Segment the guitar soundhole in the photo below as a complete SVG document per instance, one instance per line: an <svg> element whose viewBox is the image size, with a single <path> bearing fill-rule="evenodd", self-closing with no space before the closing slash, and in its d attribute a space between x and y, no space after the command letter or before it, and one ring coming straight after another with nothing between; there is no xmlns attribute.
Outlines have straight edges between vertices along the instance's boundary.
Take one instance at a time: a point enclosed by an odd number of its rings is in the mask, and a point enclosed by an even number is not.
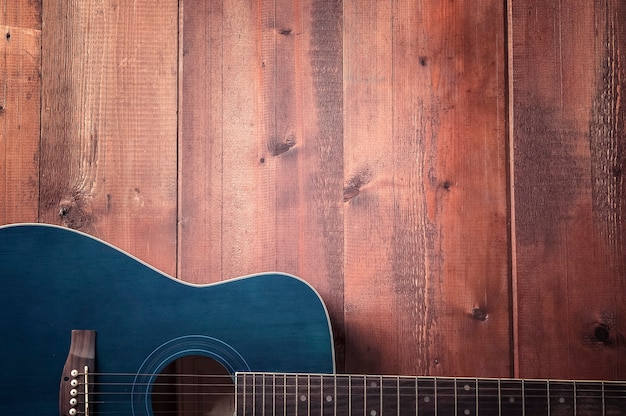
<svg viewBox="0 0 626 416"><path fill-rule="evenodd" d="M186 356L174 361L163 369L153 385L151 399L154 416L184 416L189 415L212 416L222 415L232 416L234 412L234 384L230 374L221 364L210 358L202 356Z"/></svg>

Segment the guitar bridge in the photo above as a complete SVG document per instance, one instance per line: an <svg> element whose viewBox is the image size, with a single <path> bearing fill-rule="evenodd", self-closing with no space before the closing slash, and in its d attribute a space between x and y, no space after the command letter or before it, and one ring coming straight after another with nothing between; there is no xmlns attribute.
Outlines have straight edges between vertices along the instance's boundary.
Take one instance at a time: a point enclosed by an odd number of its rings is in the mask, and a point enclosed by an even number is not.
<svg viewBox="0 0 626 416"><path fill-rule="evenodd" d="M70 350L63 369L60 385L59 400L59 414L62 416L73 416L78 414L89 416L89 371L94 369L95 361L95 346L96 332L92 330L72 330L71 337Z"/></svg>

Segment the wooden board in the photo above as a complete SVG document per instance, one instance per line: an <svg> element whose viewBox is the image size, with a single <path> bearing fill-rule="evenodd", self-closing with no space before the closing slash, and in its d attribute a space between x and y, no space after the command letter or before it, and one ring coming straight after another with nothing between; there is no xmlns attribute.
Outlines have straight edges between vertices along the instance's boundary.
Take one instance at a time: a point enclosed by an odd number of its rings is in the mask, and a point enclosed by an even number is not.
<svg viewBox="0 0 626 416"><path fill-rule="evenodd" d="M151 1L104 3L93 1L51 1L44 8L42 83L40 220L47 223L60 224L94 234L128 251L170 274L176 273L177 164L176 160L177 100L177 53L178 1Z"/></svg>
<svg viewBox="0 0 626 416"><path fill-rule="evenodd" d="M507 241L507 203L505 147L504 21L493 17L505 15L500 2L457 2L421 1L379 2L345 1L344 6L345 32L345 138L345 237L346 367L351 371L430 374L503 376L510 373L508 258Z"/></svg>
<svg viewBox="0 0 626 416"><path fill-rule="evenodd" d="M41 30L42 24L41 20L42 6L41 1L27 1L29 2L10 0L2 0L0 3L0 24L17 28Z"/></svg>
<svg viewBox="0 0 626 416"><path fill-rule="evenodd" d="M624 111L620 98L625 72L623 61L626 35L623 23L626 9L621 1L598 1L568 0L542 6L533 1L512 2L512 35L514 209L515 213L514 233L517 307L514 318L518 326L516 337L516 360L522 377L623 378L626 370L623 341L624 303L624 186L622 176L624 157Z"/></svg>
<svg viewBox="0 0 626 416"><path fill-rule="evenodd" d="M19 2L7 0L0 3L0 196L0 223L38 221L39 164L39 138L41 44L40 4Z"/></svg>
<svg viewBox="0 0 626 416"><path fill-rule="evenodd" d="M190 281L207 283L265 270L281 270L301 276L315 286L327 300L339 340L342 332L342 249L342 156L341 3L318 1L291 2L287 1L209 3L202 1L188 1L183 5L183 35L181 111L182 121L180 141L181 158L180 247L180 277Z"/></svg>

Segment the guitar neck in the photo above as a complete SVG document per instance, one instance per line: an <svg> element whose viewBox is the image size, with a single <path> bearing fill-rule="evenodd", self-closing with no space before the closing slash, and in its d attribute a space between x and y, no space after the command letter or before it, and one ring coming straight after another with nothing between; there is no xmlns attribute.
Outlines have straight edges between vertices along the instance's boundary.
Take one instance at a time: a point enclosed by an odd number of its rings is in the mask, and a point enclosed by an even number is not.
<svg viewBox="0 0 626 416"><path fill-rule="evenodd" d="M577 416L596 415L626 415L626 383L620 382L462 378L300 374L285 374L244 372L235 374L237 415L352 415L375 416L388 415L433 416L480 416L573 415Z"/></svg>

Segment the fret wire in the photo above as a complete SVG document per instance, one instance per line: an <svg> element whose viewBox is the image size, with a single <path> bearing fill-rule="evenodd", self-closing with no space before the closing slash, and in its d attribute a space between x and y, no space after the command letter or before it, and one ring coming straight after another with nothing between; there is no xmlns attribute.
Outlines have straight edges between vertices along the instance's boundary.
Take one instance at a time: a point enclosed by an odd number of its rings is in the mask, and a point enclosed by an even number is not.
<svg viewBox="0 0 626 416"><path fill-rule="evenodd" d="M438 412L438 408L437 389L437 377L435 377L434 380L434 406L435 410L434 412L435 416L437 416Z"/></svg>
<svg viewBox="0 0 626 416"><path fill-rule="evenodd" d="M419 379L416 379L415 382L415 386L416 404L415 408L416 412L416 416L419 415Z"/></svg>
<svg viewBox="0 0 626 416"><path fill-rule="evenodd" d="M577 416L579 405L594 401L598 404L602 401L602 415L612 414L614 408L621 403L624 382L608 382L602 381L598 383L551 380L497 379L497 388L495 384L496 380L483 382L475 377L475 393L459 389L470 390L460 378L423 377L407 378L403 383L403 378L396 376L387 380L381 376L372 376L369 383L364 379L361 393L360 386L352 375L348 379L348 393L356 393L348 404L349 410L361 413L358 406L364 405L364 416L381 416L385 409L391 410L383 399L387 392L396 397L396 412L398 416L407 408L400 403L411 389L415 394L415 415L424 410L419 405L420 379L424 379L423 383L432 382L434 386L434 415L443 415L453 399L455 407L454 415L464 416L472 407L459 407L467 404L471 405L471 398L475 395L476 415L481 409L490 408L494 410L497 404L499 416L509 406L507 399L517 399L521 387L521 409L524 414L546 407L548 416L552 414L553 402L556 410L573 405L572 414ZM278 403L278 393L287 391L287 382L281 388L276 386L279 377L286 379L285 375L268 374L259 380L260 372L256 377L242 374L238 379L240 384L235 399L236 408L243 410L252 408L252 416L259 416L268 412L275 416L280 413L279 408L287 409L285 401L281 407ZM302 374L295 382L302 392L306 389L309 401L319 394L319 410L325 416L326 410L337 415L339 411L336 398L346 386L329 385L334 379ZM294 412L299 416L314 415L318 405L314 403L308 403L306 409L302 407ZM325 389L335 396L335 403L325 406ZM454 386L454 397L450 393L450 385ZM363 401L358 400L358 393L364 395ZM380 396L380 402L375 405L376 395ZM254 392L251 399L247 397L250 391ZM498 403L493 402L496 391ZM370 382L380 382L379 387ZM415 380L415 386L410 384L411 380ZM310 385L317 381L320 385ZM301 384L308 381L307 387ZM391 393L395 386L397 392ZM411 405L410 400L403 403ZM514 408L519 411L519 404ZM265 397L270 393L273 397ZM296 398L301 399L301 393ZM603 395L600 400L598 394Z"/></svg>
<svg viewBox="0 0 626 416"><path fill-rule="evenodd" d="M605 396L605 387L604 382L601 383L602 399L602 415L604 416L606 415Z"/></svg>
<svg viewBox="0 0 626 416"><path fill-rule="evenodd" d="M454 378L453 382L454 394L454 412L455 416L458 416L458 387L457 378Z"/></svg>
<svg viewBox="0 0 626 416"><path fill-rule="evenodd" d="M550 416L551 412L551 405L550 388L550 380L546 381L547 397L547 408L548 416Z"/></svg>
<svg viewBox="0 0 626 416"><path fill-rule="evenodd" d="M239 379L241 375L240 374L236 374L236 379L235 377L236 383L236 387L235 404L235 408L238 413L239 411L239 405L242 404L243 397L240 397L239 393L240 389L242 386L241 380ZM244 396L246 395L241 395Z"/></svg>
<svg viewBox="0 0 626 416"><path fill-rule="evenodd" d="M377 416L382 416L383 414L383 389L383 377L381 376L379 376L379 380L378 381L380 385L379 387L380 391L379 410L379 412Z"/></svg>
<svg viewBox="0 0 626 416"><path fill-rule="evenodd" d="M502 414L502 408L501 391L501 381L502 380L498 379L498 415L501 416Z"/></svg>
<svg viewBox="0 0 626 416"><path fill-rule="evenodd" d="M522 414L524 415L526 414L525 407L525 385L524 380L521 380L521 386L522 404Z"/></svg>
<svg viewBox="0 0 626 416"><path fill-rule="evenodd" d="M575 380L573 383L573 400L574 416L577 416L577 384Z"/></svg>
<svg viewBox="0 0 626 416"><path fill-rule="evenodd" d="M367 413L367 381L365 376L361 377L358 378L362 378L363 388L363 412L365 416Z"/></svg>
<svg viewBox="0 0 626 416"><path fill-rule="evenodd" d="M348 414L351 415L352 413L352 376L348 376Z"/></svg>
<svg viewBox="0 0 626 416"><path fill-rule="evenodd" d="M287 415L287 376L285 373L283 376L283 415Z"/></svg>
<svg viewBox="0 0 626 416"><path fill-rule="evenodd" d="M475 415L478 416L479 412L479 381L477 377L475 380Z"/></svg>
<svg viewBox="0 0 626 416"><path fill-rule="evenodd" d="M397 416L400 416L400 378L398 375L396 378L396 410Z"/></svg>
<svg viewBox="0 0 626 416"><path fill-rule="evenodd" d="M365 416L367 413L367 377L364 377L363 380L363 410Z"/></svg>

